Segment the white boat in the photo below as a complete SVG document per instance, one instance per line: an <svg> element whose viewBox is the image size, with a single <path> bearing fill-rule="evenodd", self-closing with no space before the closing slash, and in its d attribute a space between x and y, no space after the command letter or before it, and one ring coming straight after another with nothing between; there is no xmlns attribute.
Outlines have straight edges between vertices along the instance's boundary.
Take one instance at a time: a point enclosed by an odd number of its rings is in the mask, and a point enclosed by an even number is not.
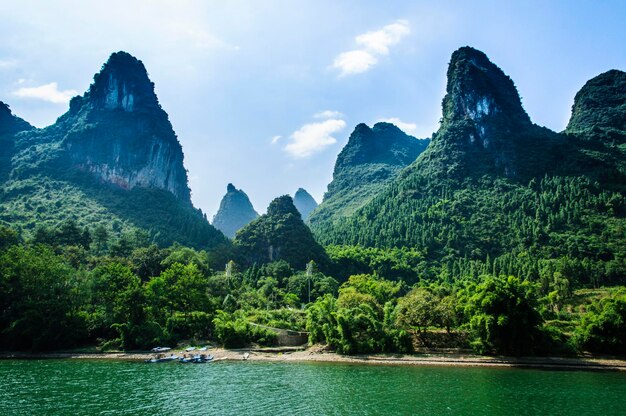
<svg viewBox="0 0 626 416"><path fill-rule="evenodd" d="M147 363L162 363L175 361L179 359L179 357L173 354L165 357L157 357L150 359L144 361Z"/></svg>
<svg viewBox="0 0 626 416"><path fill-rule="evenodd" d="M195 347L190 346L186 348L185 351L188 352L194 351L197 348Z"/></svg>
<svg viewBox="0 0 626 416"><path fill-rule="evenodd" d="M151 349L152 352L160 353L169 351L172 349L168 347L156 347Z"/></svg>
<svg viewBox="0 0 626 416"><path fill-rule="evenodd" d="M208 347L206 346L203 347L198 349L198 351L207 351L208 349Z"/></svg>

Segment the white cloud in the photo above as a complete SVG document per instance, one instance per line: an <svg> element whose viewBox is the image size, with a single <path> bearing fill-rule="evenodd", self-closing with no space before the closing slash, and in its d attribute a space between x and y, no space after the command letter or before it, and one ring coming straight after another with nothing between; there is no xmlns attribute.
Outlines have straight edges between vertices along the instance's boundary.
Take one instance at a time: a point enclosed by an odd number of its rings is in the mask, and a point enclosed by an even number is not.
<svg viewBox="0 0 626 416"><path fill-rule="evenodd" d="M406 36L410 33L409 23L405 20L399 20L386 26L379 30L365 33L357 36L354 41L362 48L341 53L335 59L331 67L340 71L340 76L362 73L365 72L379 62L377 57L389 54L390 47L397 44Z"/></svg>
<svg viewBox="0 0 626 416"><path fill-rule="evenodd" d="M321 151L327 147L336 143L338 141L331 135L347 127L345 121L340 119L330 119L304 125L290 136L290 142L284 148L285 151L295 158L305 158Z"/></svg>
<svg viewBox="0 0 626 416"><path fill-rule="evenodd" d="M400 42L401 39L410 33L410 30L408 22L404 20L399 20L396 22L386 26L380 30L365 33L356 37L356 43L363 46L366 49L381 55L385 55L389 53L389 47L395 45Z"/></svg>
<svg viewBox="0 0 626 416"><path fill-rule="evenodd" d="M276 135L271 138L271 143L272 145L277 143L282 137L281 135Z"/></svg>
<svg viewBox="0 0 626 416"><path fill-rule="evenodd" d="M363 50L352 50L354 51L344 52L335 58L332 67L341 71L339 76L362 73L368 70L378 62L374 56L368 52Z"/></svg>
<svg viewBox="0 0 626 416"><path fill-rule="evenodd" d="M396 117L392 117L390 118L380 119L376 121L379 122L385 122L393 124L399 128L406 133L411 134L415 134L417 130L417 124L408 122L405 122Z"/></svg>
<svg viewBox="0 0 626 416"><path fill-rule="evenodd" d="M73 96L77 95L77 91L73 90L59 90L56 81L51 83L35 87L24 87L13 92L13 95L23 98L29 98L38 99L58 104L66 104Z"/></svg>
<svg viewBox="0 0 626 416"><path fill-rule="evenodd" d="M319 119L342 118L345 116L341 113L341 112L333 110L326 110L317 113L313 115L314 118Z"/></svg>
<svg viewBox="0 0 626 416"><path fill-rule="evenodd" d="M0 59L0 69L5 69L12 68L16 66L17 66L17 61L12 59L8 60L4 60Z"/></svg>

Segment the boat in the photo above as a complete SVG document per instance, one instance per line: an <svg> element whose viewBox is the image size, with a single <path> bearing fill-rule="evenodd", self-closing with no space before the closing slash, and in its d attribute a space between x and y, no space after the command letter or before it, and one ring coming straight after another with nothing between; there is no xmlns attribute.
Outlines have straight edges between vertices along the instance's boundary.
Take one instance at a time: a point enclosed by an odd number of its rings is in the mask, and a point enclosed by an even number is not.
<svg viewBox="0 0 626 416"><path fill-rule="evenodd" d="M158 356L154 358L145 360L146 363L162 363L175 361L179 359L180 358L176 355L172 354L171 355L163 357L162 356Z"/></svg>
<svg viewBox="0 0 626 416"><path fill-rule="evenodd" d="M198 349L198 351L207 351L208 349L208 347L206 346L203 347Z"/></svg>
<svg viewBox="0 0 626 416"><path fill-rule="evenodd" d="M245 352L243 355L243 360L248 360L250 355L249 352Z"/></svg>
<svg viewBox="0 0 626 416"><path fill-rule="evenodd" d="M190 346L186 348L185 351L190 352L195 350L197 348L195 347Z"/></svg>
<svg viewBox="0 0 626 416"><path fill-rule="evenodd" d="M214 357L211 355L200 354L196 354L191 357L186 357L186 356L179 358L179 362L184 364L191 363L196 364L203 363L207 363L212 361Z"/></svg>
<svg viewBox="0 0 626 416"><path fill-rule="evenodd" d="M170 351L172 349L169 347L156 347L151 349L152 352L159 353Z"/></svg>

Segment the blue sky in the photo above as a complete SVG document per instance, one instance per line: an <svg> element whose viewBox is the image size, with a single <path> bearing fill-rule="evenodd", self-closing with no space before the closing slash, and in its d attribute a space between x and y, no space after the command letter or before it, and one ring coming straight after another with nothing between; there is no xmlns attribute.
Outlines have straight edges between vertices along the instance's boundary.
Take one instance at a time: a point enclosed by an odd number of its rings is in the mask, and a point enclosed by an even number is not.
<svg viewBox="0 0 626 416"><path fill-rule="evenodd" d="M70 96L84 92L112 51L125 50L143 61L182 144L194 202L212 218L229 182L246 191L258 212L264 212L272 198L305 187L319 202L332 176L335 159L356 124L392 119L408 133L425 138L437 129L449 56L459 46L470 45L483 51L513 79L533 122L561 132L567 122L575 94L588 79L612 68L626 70L626 1L338 1L315 0L307 1L171 1L167 0L47 1L0 1L0 100L8 103L16 114L39 127L48 125L67 110Z"/></svg>

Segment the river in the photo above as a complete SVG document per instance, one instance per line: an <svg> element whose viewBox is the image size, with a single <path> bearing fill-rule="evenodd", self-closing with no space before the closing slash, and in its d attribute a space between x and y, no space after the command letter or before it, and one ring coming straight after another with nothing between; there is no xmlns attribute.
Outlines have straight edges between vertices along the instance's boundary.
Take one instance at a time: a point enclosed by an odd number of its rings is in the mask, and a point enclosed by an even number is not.
<svg viewBox="0 0 626 416"><path fill-rule="evenodd" d="M555 371L502 368L361 365L334 363L219 362L207 364L147 364L136 362L104 360L0 360L0 415L325 415L626 415L626 372Z"/></svg>

